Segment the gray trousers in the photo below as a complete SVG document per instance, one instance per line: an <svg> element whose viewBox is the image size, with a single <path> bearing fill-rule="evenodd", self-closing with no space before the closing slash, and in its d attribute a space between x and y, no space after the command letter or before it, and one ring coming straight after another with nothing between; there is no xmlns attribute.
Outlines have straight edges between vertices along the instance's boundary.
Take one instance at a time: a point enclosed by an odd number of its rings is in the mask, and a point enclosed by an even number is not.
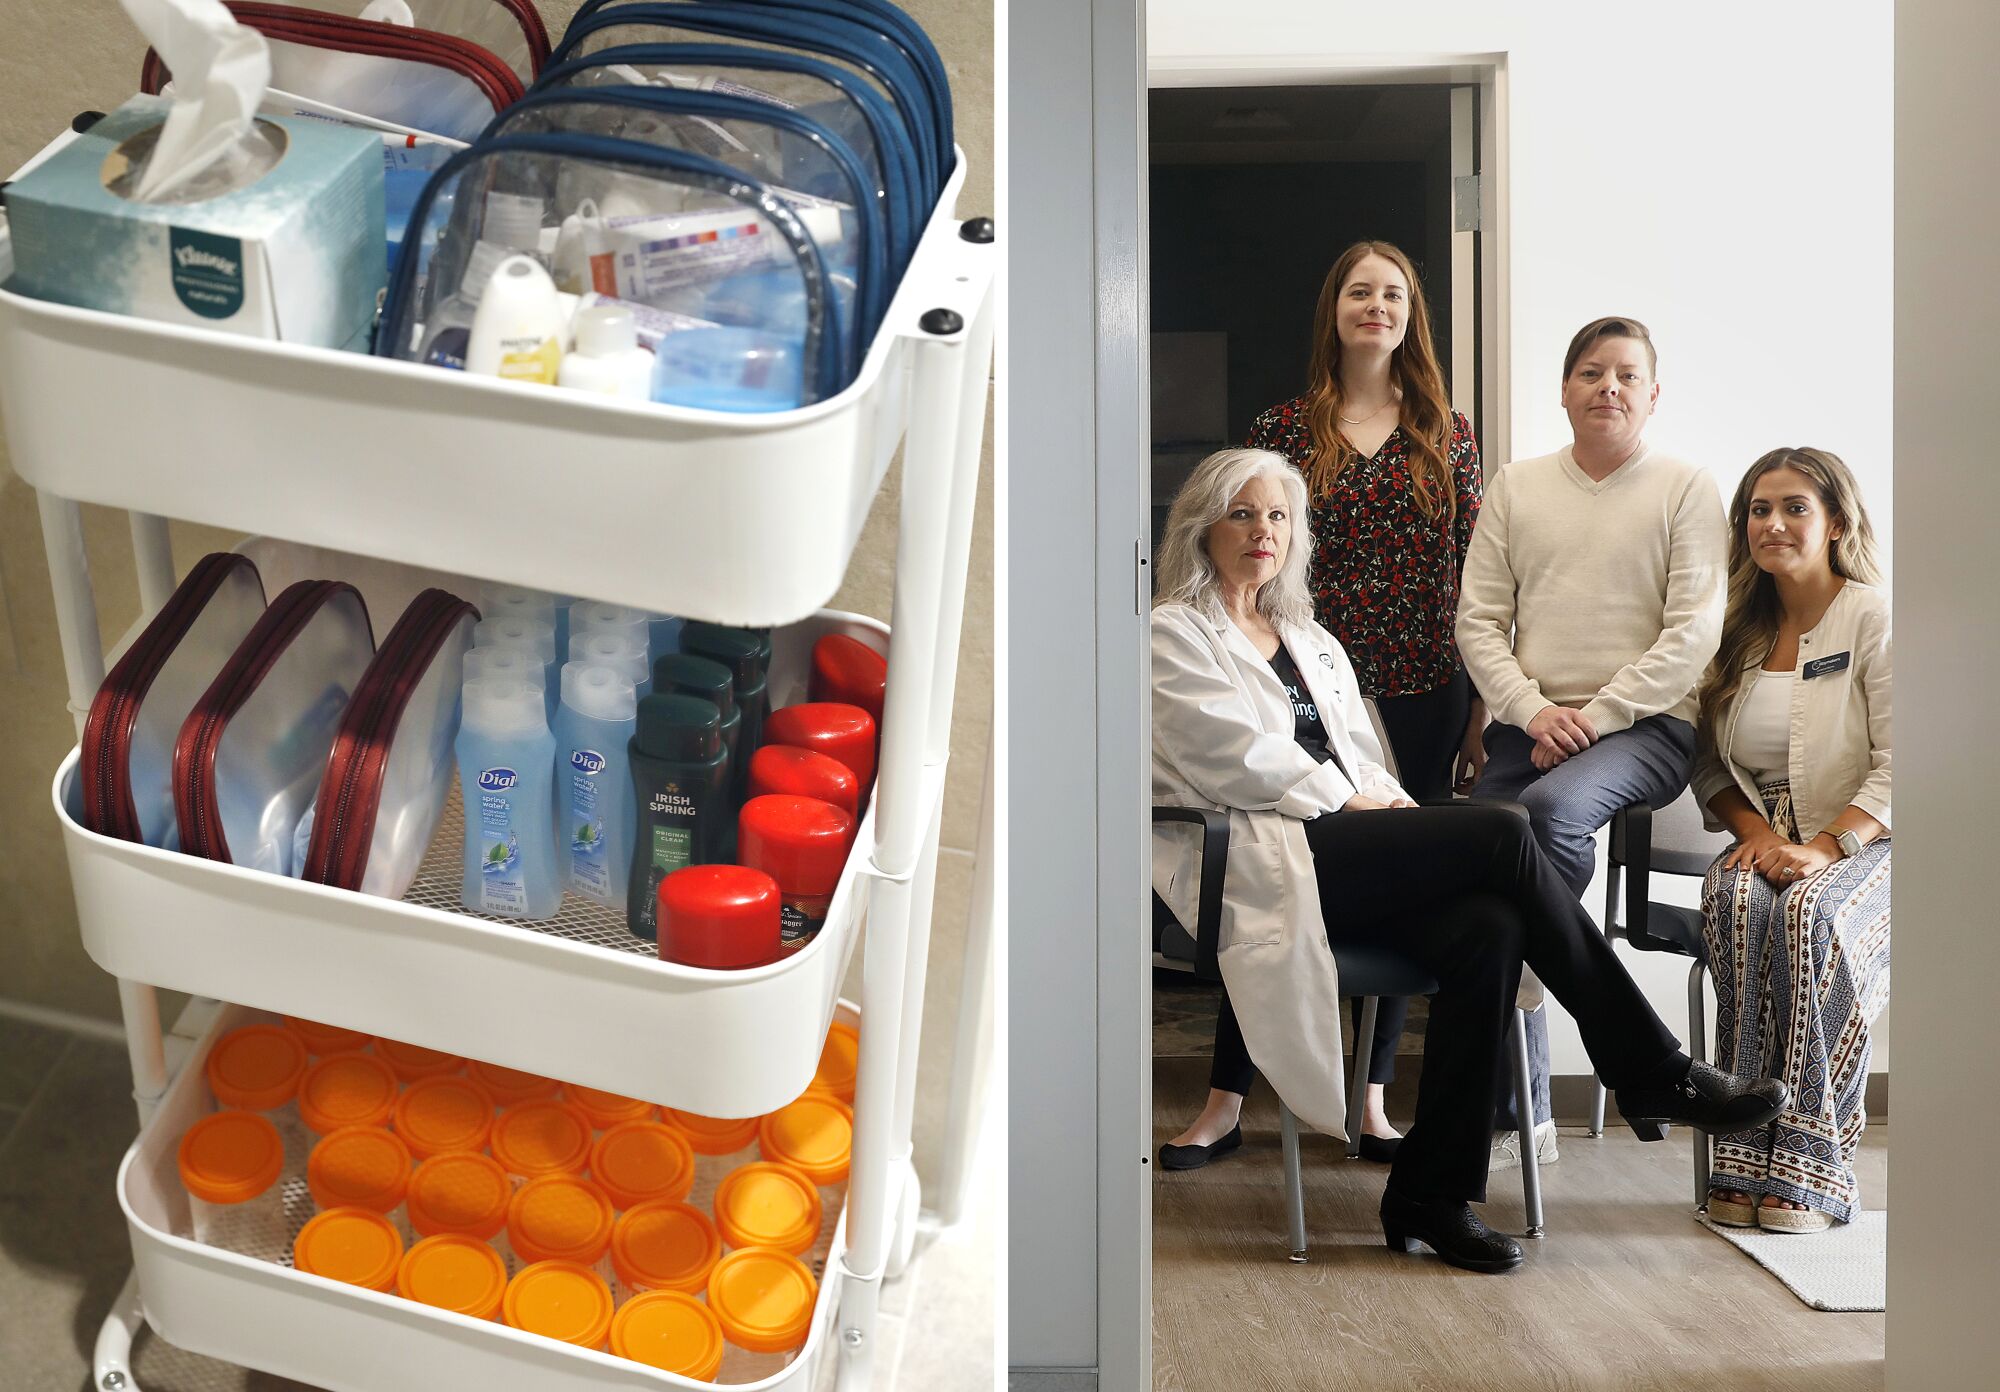
<svg viewBox="0 0 2000 1392"><path fill-rule="evenodd" d="M1692 776L1694 726L1676 717L1652 716L1605 738L1544 774L1532 764L1533 741L1521 728L1497 723L1488 726L1483 740L1489 760L1470 796L1473 800L1518 802L1528 809L1535 841L1563 881L1580 897L1592 878L1595 864L1595 834L1623 807L1642 800L1657 810L1676 800ZM1549 1046L1545 1011L1538 1009L1527 1016L1527 1037L1536 1125L1551 1118ZM1495 1129L1519 1130L1510 1078L1496 1101Z"/></svg>

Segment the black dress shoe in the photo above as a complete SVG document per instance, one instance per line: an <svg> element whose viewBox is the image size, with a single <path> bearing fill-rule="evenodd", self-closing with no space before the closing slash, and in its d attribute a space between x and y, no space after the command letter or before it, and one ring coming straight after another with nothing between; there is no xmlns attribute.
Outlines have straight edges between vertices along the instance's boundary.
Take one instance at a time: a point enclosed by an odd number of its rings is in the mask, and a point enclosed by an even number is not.
<svg viewBox="0 0 2000 1392"><path fill-rule="evenodd" d="M1384 1138L1362 1133L1358 1141L1358 1157L1363 1160L1380 1164L1392 1164L1402 1141L1402 1137Z"/></svg>
<svg viewBox="0 0 2000 1392"><path fill-rule="evenodd" d="M1220 1139L1206 1145L1198 1144L1185 1145L1163 1144L1160 1148L1159 1157L1161 1168L1169 1170L1189 1170L1196 1169L1240 1147L1242 1140L1240 1123Z"/></svg>
<svg viewBox="0 0 2000 1392"><path fill-rule="evenodd" d="M1642 1142L1664 1139L1670 1123L1682 1123L1707 1132L1725 1134L1758 1128L1773 1122L1789 1100L1788 1087L1777 1078L1745 1079L1726 1074L1706 1063L1693 1061L1684 1080L1669 1087L1617 1089L1617 1108Z"/></svg>
<svg viewBox="0 0 2000 1392"><path fill-rule="evenodd" d="M1379 1208L1385 1241L1390 1250L1409 1253L1417 1241L1430 1246L1445 1263L1461 1269L1488 1274L1504 1273L1520 1266L1523 1261L1523 1249L1514 1239L1488 1228L1464 1202L1417 1203L1403 1198L1393 1190L1386 1190Z"/></svg>

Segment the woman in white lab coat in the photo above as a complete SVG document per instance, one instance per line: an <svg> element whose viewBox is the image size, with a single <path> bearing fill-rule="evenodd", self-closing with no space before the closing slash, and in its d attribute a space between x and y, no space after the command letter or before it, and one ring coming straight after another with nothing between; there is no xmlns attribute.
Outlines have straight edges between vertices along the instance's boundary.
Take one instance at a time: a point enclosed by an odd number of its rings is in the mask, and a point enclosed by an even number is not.
<svg viewBox="0 0 2000 1392"><path fill-rule="evenodd" d="M1475 1271L1509 1271L1523 1260L1518 1243L1485 1227L1467 1205L1483 1201L1500 1050L1524 960L1575 1017L1599 1077L1618 1090L1618 1107L1642 1139L1659 1139L1670 1121L1731 1131L1767 1124L1786 1101L1776 1080L1739 1080L1688 1059L1534 843L1524 820L1505 809L1467 804L1418 808L1381 766L1353 673L1337 641L1313 620L1304 580L1310 551L1304 480L1280 454L1227 449L1202 461L1174 501L1160 551L1152 629L1154 803L1229 810L1231 825L1218 960L1248 1056L1304 1123L1338 1136L1343 1116L1336 971L1329 940L1405 952L1437 977L1415 1122L1394 1160L1381 1212L1386 1241L1400 1251L1421 1240L1451 1264ZM1193 923L1199 873L1198 842L1174 824L1156 831L1153 886L1184 925ZM1220 1151L1239 1138L1240 1094L1215 1087L1201 1116L1176 1142Z"/></svg>

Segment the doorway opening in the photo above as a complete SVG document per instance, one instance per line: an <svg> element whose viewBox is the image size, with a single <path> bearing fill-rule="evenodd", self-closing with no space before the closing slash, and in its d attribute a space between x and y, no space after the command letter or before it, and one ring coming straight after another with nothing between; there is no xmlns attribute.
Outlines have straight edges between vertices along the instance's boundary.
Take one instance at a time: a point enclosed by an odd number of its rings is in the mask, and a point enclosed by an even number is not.
<svg viewBox="0 0 2000 1392"><path fill-rule="evenodd" d="M1322 279L1342 248L1363 238L1392 242L1412 257L1431 311L1434 345L1456 408L1466 415L1489 458L1500 410L1497 384L1485 381L1492 331L1498 328L1498 276L1490 272L1499 191L1482 171L1492 166L1492 87L1461 67L1430 74L1404 72L1283 85L1185 85L1200 75L1178 74L1149 92L1151 456L1152 533L1155 545L1174 493L1205 454L1243 442L1257 414L1304 391L1314 308Z"/></svg>

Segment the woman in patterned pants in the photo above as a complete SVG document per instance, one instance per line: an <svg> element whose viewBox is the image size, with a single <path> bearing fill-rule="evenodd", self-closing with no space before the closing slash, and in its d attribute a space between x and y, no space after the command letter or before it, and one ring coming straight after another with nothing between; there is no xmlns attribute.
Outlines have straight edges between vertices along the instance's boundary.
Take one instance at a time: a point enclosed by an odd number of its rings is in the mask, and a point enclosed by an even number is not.
<svg viewBox="0 0 2000 1392"><path fill-rule="evenodd" d="M1704 936L1717 995L1717 1064L1741 1076L1775 1075L1790 1085L1791 1103L1769 1128L1717 1137L1708 1216L1717 1223L1791 1233L1821 1231L1861 1210L1853 1162L1863 1128L1871 1029L1889 996L1890 927L1891 629L1872 533L1852 474L1838 458L1820 449L1776 449L1754 463L1734 498L1728 606L1720 652L1702 687L1696 793L1714 826L1733 832L1737 842L1709 869L1704 888Z"/></svg>

